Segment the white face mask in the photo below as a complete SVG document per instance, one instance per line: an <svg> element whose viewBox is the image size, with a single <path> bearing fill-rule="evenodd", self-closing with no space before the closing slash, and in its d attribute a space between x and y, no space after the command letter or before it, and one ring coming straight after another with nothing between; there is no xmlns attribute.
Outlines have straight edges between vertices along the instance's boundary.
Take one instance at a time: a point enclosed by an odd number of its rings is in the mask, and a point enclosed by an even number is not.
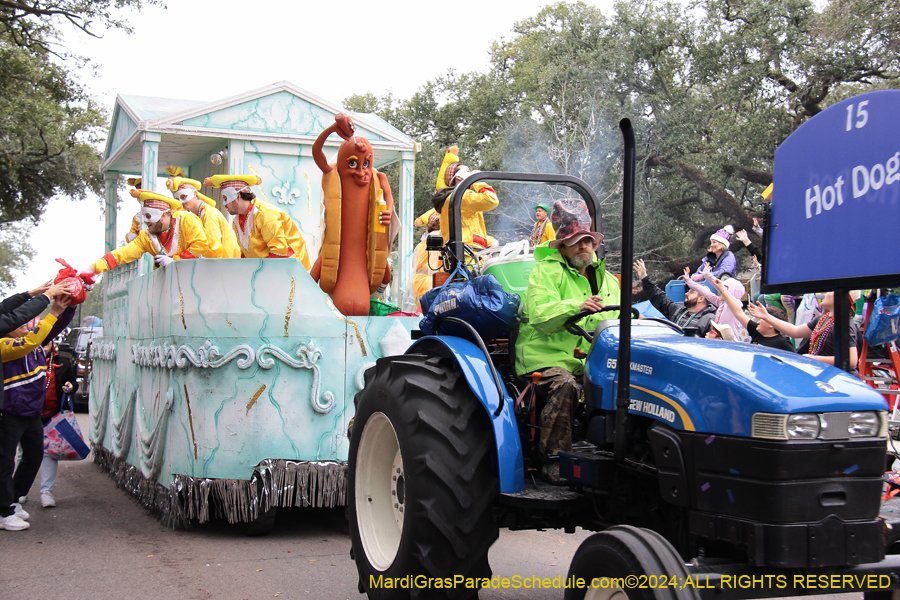
<svg viewBox="0 0 900 600"><path fill-rule="evenodd" d="M239 189L231 187L223 188L221 192L224 202L224 204L229 204L237 198L241 191L249 190L249 187L245 187L239 190Z"/></svg>
<svg viewBox="0 0 900 600"><path fill-rule="evenodd" d="M158 222L161 218L165 211L160 209L146 207L141 210L142 219L146 223L154 223Z"/></svg>
<svg viewBox="0 0 900 600"><path fill-rule="evenodd" d="M194 198L196 194L196 190L192 188L185 188L177 191L173 194L175 199L183 203L188 201Z"/></svg>

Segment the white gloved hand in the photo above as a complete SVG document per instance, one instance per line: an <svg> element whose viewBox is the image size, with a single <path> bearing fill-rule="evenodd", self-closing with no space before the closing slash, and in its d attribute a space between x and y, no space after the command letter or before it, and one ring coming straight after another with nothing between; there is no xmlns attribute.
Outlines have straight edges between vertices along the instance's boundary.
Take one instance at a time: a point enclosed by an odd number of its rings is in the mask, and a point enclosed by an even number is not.
<svg viewBox="0 0 900 600"><path fill-rule="evenodd" d="M129 243L138 237L136 233L128 232L125 237L127 242Z"/></svg>
<svg viewBox="0 0 900 600"><path fill-rule="evenodd" d="M154 259L156 266L160 267L164 267L174 262L173 258L165 254L160 254L156 255Z"/></svg>

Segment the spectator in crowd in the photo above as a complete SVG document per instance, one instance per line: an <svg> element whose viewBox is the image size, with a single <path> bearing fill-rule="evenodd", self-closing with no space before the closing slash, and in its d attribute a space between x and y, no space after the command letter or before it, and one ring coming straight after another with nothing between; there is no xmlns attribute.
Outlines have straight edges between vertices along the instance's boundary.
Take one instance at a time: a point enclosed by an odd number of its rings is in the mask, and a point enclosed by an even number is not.
<svg viewBox="0 0 900 600"><path fill-rule="evenodd" d="M715 310L701 294L690 288L686 290L684 303L678 303L670 300L664 291L648 276L645 264L642 259L637 259L633 265L640 281L644 292L652 305L674 323L683 328L696 328L700 336L706 336L710 329L710 325L715 315Z"/></svg>
<svg viewBox="0 0 900 600"><path fill-rule="evenodd" d="M545 203L541 203L534 207L536 219L530 237L530 242L533 247L549 241L556 239L555 231L548 218L550 210L549 206Z"/></svg>
<svg viewBox="0 0 900 600"><path fill-rule="evenodd" d="M755 264L761 264L763 259L761 249L758 247L750 240L746 230L739 230L734 236L737 241L741 242L750 254L755 260ZM757 219L754 218L754 225L758 226ZM754 231L757 229L754 226Z"/></svg>
<svg viewBox="0 0 900 600"><path fill-rule="evenodd" d="M685 267L683 278L688 287L703 296L709 304L717 309L712 322L728 325L732 333L732 339L743 342L750 342L750 335L745 326L732 311L728 304L718 295L711 290L706 285L693 281L690 275L690 269ZM746 292L742 283L734 278L729 278L722 283L728 295L740 302ZM717 279L711 276L712 265L707 264L702 272L707 281L711 283Z"/></svg>
<svg viewBox="0 0 900 600"><path fill-rule="evenodd" d="M523 307L524 319L516 343L516 373L520 376L529 376L536 372L541 374L538 385L547 391L547 399L540 411L540 434L539 449L545 457L542 476L547 482L560 484L558 452L572 450L572 419L581 394L579 382L584 372L586 354L578 348L584 339L565 330L564 323L582 310L595 313L584 318L585 327L592 330L603 318L618 318L618 311L604 313L604 306L619 303L620 290L617 278L605 269L605 259L597 254L603 238L601 233L591 231L591 216L583 199L555 201L552 211L553 222L558 224L557 239L536 248L535 258L538 262L530 274Z"/></svg>
<svg viewBox="0 0 900 600"><path fill-rule="evenodd" d="M46 391L43 411L41 415L42 426L46 425L50 420L64 409L63 399L66 394L70 398L78 388L78 384L74 367L70 358L59 353L59 347L53 339L48 337L47 341L43 346L43 351L47 361L47 372ZM53 490L56 481L58 468L58 460L45 452L41 466L41 479L40 492L41 506L45 508L51 508L56 506ZM20 497L19 502L24 504L24 498Z"/></svg>
<svg viewBox="0 0 900 600"><path fill-rule="evenodd" d="M0 302L0 335L4 335L20 327L39 315L45 310L52 300L58 297L69 293L71 283L67 280L56 284L46 283L28 292L24 292L13 295ZM0 386L0 415L2 415L4 404L4 390ZM3 371L2 362L0 362L0 380L3 380Z"/></svg>
<svg viewBox="0 0 900 600"><path fill-rule="evenodd" d="M740 300L726 290L725 282L713 278L712 283L716 287L719 296L729 308L731 312L749 334L751 343L763 346L794 352L794 348L789 339L783 335L768 321L752 319L743 311ZM775 307L764 307L770 316L785 322L786 316L783 310Z"/></svg>
<svg viewBox="0 0 900 600"><path fill-rule="evenodd" d="M5 391L3 409L0 419L0 528L8 530L21 530L29 528L28 515L16 500L28 492L40 468L43 451L43 428L41 420L46 394L47 363L41 345L45 339L53 338L65 329L74 314L74 306L70 307L68 298L56 297L48 315L32 327L21 326L0 341L0 359L4 364L4 385ZM22 445L22 453L20 463L15 467L16 447Z"/></svg>
<svg viewBox="0 0 900 600"><path fill-rule="evenodd" d="M713 320L710 324L710 330L706 337L710 339L719 339L727 341L735 341L735 335L731 326L725 323L718 323Z"/></svg>
<svg viewBox="0 0 900 600"><path fill-rule="evenodd" d="M736 259L733 253L729 249L730 243L730 237L734 232L732 225L727 225L723 228L718 230L710 236L710 246L707 254L703 259L697 271L691 278L695 281L703 281L702 271L707 263L713 266L712 275L717 278L736 277Z"/></svg>
<svg viewBox="0 0 900 600"><path fill-rule="evenodd" d="M827 292L822 301L821 306L824 312L807 323L796 325L775 317L761 304L750 304L748 308L751 315L761 321L765 320L780 332L790 337L807 339L798 349L798 353L818 361L831 365L835 365L834 351L834 292ZM858 358L857 343L857 328L851 312L848 316L850 323L849 364L849 373L858 374L857 367ZM854 302L859 296L859 292L851 292L851 298Z"/></svg>

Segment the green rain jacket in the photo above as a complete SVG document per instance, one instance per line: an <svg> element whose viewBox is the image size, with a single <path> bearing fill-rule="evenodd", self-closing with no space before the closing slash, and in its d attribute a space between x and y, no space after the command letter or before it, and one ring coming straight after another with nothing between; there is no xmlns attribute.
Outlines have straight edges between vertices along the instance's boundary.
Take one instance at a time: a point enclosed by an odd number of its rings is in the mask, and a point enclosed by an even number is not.
<svg viewBox="0 0 900 600"><path fill-rule="evenodd" d="M516 374L526 375L540 369L551 367L562 367L576 375L583 374L585 361L573 357L573 350L582 344L587 348L587 341L566 331L563 326L568 318L578 313L583 302L592 295L589 280L569 265L558 251L543 244L535 248L535 259L539 262L531 272L524 301L523 316L528 321L521 325L516 344ZM605 260L597 260L595 254L595 261L587 268L595 270L599 296L604 305L620 303L620 287L617 278L605 270ZM617 319L619 311L608 311L586 317L579 323L590 332L604 319Z"/></svg>

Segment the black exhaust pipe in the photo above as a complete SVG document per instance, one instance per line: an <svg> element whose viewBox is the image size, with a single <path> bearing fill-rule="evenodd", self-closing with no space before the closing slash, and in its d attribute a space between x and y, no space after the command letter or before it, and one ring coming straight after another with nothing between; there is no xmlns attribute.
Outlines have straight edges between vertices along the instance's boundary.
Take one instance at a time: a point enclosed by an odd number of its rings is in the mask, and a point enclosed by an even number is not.
<svg viewBox="0 0 900 600"><path fill-rule="evenodd" d="M624 138L624 163L621 262L620 323L617 368L618 385L617 394L616 426L614 444L614 455L617 462L624 461L629 444L628 433L629 420L628 409L630 402L631 307L632 303L632 278L634 223L634 200L636 157L634 133L630 120L626 118L618 122Z"/></svg>

